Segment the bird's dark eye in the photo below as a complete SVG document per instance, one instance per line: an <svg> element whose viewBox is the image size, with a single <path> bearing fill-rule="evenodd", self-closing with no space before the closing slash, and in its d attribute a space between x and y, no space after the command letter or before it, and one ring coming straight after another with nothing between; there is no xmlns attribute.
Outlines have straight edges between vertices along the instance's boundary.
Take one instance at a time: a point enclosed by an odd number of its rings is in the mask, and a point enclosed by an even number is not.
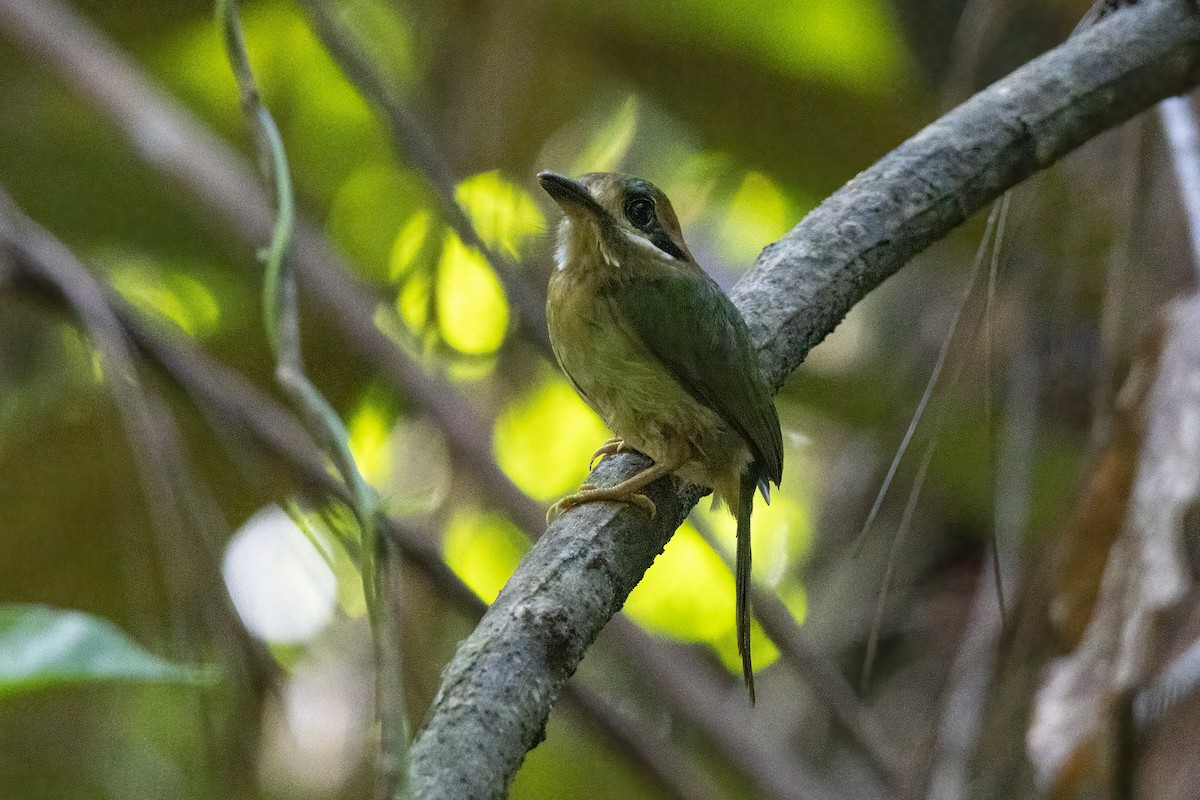
<svg viewBox="0 0 1200 800"><path fill-rule="evenodd" d="M654 200L644 196L633 196L626 200L624 208L625 215L631 224L640 229L646 230L654 221L655 211Z"/></svg>

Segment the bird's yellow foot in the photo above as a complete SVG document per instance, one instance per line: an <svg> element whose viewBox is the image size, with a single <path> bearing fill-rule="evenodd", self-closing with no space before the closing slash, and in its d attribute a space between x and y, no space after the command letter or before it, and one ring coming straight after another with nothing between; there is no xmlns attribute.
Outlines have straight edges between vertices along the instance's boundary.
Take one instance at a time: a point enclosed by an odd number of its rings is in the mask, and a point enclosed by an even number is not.
<svg viewBox="0 0 1200 800"><path fill-rule="evenodd" d="M589 464L589 470L594 469L596 461L604 457L630 451L633 449L628 447L623 439L619 437L613 437L608 440L599 448L594 453Z"/></svg>
<svg viewBox="0 0 1200 800"><path fill-rule="evenodd" d="M680 459L667 463L656 463L627 479L613 486L600 488L585 484L574 494L564 498L553 505L547 513L547 523L551 522L570 508L586 503L600 501L610 501L630 503L646 511L652 519L656 516L656 505L640 491L659 478L672 472L685 462Z"/></svg>
<svg viewBox="0 0 1200 800"><path fill-rule="evenodd" d="M644 494L630 490L620 484L616 486L604 488L597 488L589 484L583 484L576 493L563 498L550 507L546 517L548 525L571 508L591 502L604 501L625 502L636 506L646 511L653 520L656 515L656 506L652 500Z"/></svg>

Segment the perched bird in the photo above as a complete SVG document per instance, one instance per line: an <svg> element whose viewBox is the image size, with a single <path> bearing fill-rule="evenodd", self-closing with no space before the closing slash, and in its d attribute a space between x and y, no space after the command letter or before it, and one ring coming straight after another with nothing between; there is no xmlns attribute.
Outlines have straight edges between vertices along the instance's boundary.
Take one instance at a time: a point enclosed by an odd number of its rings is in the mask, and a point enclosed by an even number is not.
<svg viewBox="0 0 1200 800"><path fill-rule="evenodd" d="M557 360L581 397L599 414L616 436L595 452L597 457L636 449L656 463L615 486L599 488L586 484L551 508L548 519L580 504L601 500L629 502L655 515L654 503L641 491L657 478L673 473L684 480L709 487L737 519L736 628L745 681L753 704L754 688L749 636L750 520L756 486L769 503L769 482L781 482L783 453L779 420L744 319L717 285L694 260L683 239L677 217L665 194L646 180L614 173L590 173L577 181L552 172L540 172L539 182L565 213L558 232L556 270L550 279L547 303L549 333Z"/></svg>

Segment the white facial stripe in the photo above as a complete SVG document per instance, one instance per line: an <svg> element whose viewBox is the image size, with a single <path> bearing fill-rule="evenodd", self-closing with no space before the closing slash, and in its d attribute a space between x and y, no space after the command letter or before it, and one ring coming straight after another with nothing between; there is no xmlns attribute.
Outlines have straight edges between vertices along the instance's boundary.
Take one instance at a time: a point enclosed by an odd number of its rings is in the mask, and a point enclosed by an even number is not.
<svg viewBox="0 0 1200 800"><path fill-rule="evenodd" d="M555 250L556 268L560 271L566 267L568 260L568 246L570 235L571 224L569 218L564 217L560 224L557 240L558 242Z"/></svg>
<svg viewBox="0 0 1200 800"><path fill-rule="evenodd" d="M677 260L672 254L666 252L661 249L646 237L634 231L626 229L621 229L627 239L636 246L649 252L661 258L669 259L674 261Z"/></svg>

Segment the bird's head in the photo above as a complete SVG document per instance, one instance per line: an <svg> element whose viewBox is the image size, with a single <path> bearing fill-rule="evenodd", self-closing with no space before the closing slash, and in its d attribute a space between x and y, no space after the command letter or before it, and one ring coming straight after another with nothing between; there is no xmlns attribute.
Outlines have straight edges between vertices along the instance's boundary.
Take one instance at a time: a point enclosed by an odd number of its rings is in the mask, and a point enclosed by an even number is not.
<svg viewBox="0 0 1200 800"><path fill-rule="evenodd" d="M677 217L666 195L650 182L637 177L616 173L589 173L575 180L553 172L545 171L538 174L539 183L565 213L558 239L558 267L562 269L576 263L602 264L613 268L633 266L627 262L648 257L675 263L694 265L694 261L683 239Z"/></svg>

